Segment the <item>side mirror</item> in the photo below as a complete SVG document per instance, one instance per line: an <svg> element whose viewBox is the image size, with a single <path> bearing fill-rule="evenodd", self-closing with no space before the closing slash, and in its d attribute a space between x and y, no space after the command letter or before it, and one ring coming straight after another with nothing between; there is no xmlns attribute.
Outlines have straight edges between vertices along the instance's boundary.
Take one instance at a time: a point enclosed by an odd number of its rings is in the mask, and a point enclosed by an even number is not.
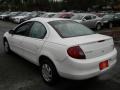
<svg viewBox="0 0 120 90"><path fill-rule="evenodd" d="M11 34L14 34L14 30L9 30L10 35Z"/></svg>

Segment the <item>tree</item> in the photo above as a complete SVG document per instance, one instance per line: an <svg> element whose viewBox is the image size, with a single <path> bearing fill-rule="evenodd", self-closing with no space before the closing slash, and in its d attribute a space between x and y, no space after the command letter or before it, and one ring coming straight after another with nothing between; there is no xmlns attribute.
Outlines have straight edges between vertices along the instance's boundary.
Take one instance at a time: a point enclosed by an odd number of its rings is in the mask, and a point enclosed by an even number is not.
<svg viewBox="0 0 120 90"><path fill-rule="evenodd" d="M80 9L84 10L87 10L87 8L90 8L94 5L102 6L107 5L111 5L113 3L117 3L119 1L120 1L120 0L61 0L63 2L55 2L58 0L0 0L0 8L3 7L1 8L5 7L3 8L7 10L10 8L13 10L45 10L49 11L47 10L56 11L63 9L70 10L82 10Z"/></svg>

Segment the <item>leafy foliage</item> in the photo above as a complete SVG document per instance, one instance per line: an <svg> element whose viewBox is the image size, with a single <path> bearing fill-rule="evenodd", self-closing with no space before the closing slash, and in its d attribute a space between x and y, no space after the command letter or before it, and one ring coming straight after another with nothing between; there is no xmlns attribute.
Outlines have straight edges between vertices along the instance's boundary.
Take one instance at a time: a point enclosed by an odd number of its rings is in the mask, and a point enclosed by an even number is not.
<svg viewBox="0 0 120 90"><path fill-rule="evenodd" d="M58 0L0 0L0 10L11 10L9 9L14 10L29 10L27 11L32 10L41 10L50 11L54 11L65 10L63 9L68 10L87 10L89 6L90 8L94 5L100 5L98 6L106 5L110 5L117 2L118 1L120 1L120 0L61 0L61 2L55 2Z"/></svg>

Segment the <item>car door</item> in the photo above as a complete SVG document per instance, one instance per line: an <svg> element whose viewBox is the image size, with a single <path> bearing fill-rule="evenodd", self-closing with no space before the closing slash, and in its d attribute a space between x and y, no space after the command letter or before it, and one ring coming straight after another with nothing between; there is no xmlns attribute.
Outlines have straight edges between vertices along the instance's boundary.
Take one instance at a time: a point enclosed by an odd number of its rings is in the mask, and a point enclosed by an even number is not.
<svg viewBox="0 0 120 90"><path fill-rule="evenodd" d="M37 60L38 62L38 55L40 55L40 52L42 48L45 41L45 39L44 38L47 32L46 28L45 27L42 23L38 22L34 22L31 28L29 33L29 37L24 38L23 42L24 52L25 55L27 59L31 61L32 63L37 64L38 64Z"/></svg>
<svg viewBox="0 0 120 90"><path fill-rule="evenodd" d="M13 35L12 34L9 40L10 46L11 44L11 49L15 52L23 56L24 56L24 52L23 49L24 49L22 45L23 41L25 38L26 37L28 36L29 32L29 28L31 27L32 23L33 22L29 22L22 24L16 28Z"/></svg>
<svg viewBox="0 0 120 90"><path fill-rule="evenodd" d="M85 16L82 20L82 24L90 28L91 28L91 22L92 18L91 15L89 15Z"/></svg>

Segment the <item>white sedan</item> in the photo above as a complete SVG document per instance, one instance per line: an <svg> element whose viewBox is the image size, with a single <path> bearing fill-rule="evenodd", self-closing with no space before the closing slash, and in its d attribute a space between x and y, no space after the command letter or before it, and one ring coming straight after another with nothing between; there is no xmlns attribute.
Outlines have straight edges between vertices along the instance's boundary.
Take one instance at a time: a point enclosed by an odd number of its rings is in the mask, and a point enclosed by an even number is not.
<svg viewBox="0 0 120 90"><path fill-rule="evenodd" d="M5 33L3 37L4 47L6 53L10 53L12 51L18 54L23 57L27 60L41 67L40 68L41 75L44 81L48 84L53 84L57 81L59 76L70 79L77 80L81 80L91 78L97 76L106 71L115 65L116 61L117 52L114 46L113 40L112 37L107 36L95 33L91 30L80 24L74 21L70 20L53 18L34 18L19 25L12 30L9 30L11 31Z"/></svg>

